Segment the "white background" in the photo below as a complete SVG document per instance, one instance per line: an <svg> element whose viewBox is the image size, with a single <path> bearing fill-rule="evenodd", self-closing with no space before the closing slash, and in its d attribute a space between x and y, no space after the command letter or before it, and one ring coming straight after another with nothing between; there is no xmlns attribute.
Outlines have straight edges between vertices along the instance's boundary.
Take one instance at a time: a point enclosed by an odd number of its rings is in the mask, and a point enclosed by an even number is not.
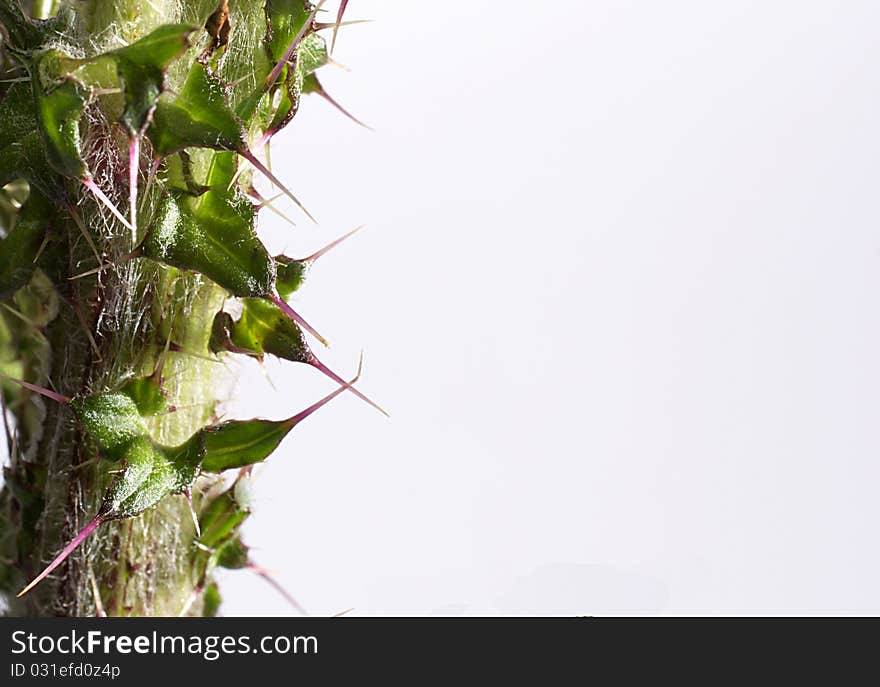
<svg viewBox="0 0 880 687"><path fill-rule="evenodd" d="M302 255L361 222L369 227L320 262L295 303L335 345L322 356L347 375L361 347L367 352L363 389L392 410L389 421L348 395L300 426L255 477L254 516L245 530L255 556L313 613L379 614L800 613L880 612L878 521L880 370L880 244L878 240L880 7L876 2L647 0L441 3L353 1L348 16L378 21L342 30L335 56L355 71L324 70L326 87L377 132L356 127L311 95L294 124L278 138L272 162L322 223L291 228L267 217L272 245ZM334 387L312 369L270 362L273 393L257 365L247 365L233 414L281 417ZM275 615L293 611L257 576L237 571L223 575L226 614Z"/></svg>
<svg viewBox="0 0 880 687"><path fill-rule="evenodd" d="M353 0L348 16L378 21L342 30L335 56L354 70L324 69L325 87L377 132L359 129L313 95L273 150L273 165L322 223L312 227L287 203L278 204L299 221L295 230L266 214L266 235L273 249L303 256L361 222L368 228L319 262L295 304L335 345L318 354L347 377L365 348L364 390L391 410L390 421L347 394L296 429L277 454L255 472L252 519L245 530L254 555L311 613L398 614L805 613L880 612L878 521L880 373L878 190L880 186L880 4L873 2L646 0L451 3ZM286 417L335 387L308 366L271 362L246 364L230 417ZM225 614L272 615L294 612L267 584L249 572L224 573Z"/></svg>

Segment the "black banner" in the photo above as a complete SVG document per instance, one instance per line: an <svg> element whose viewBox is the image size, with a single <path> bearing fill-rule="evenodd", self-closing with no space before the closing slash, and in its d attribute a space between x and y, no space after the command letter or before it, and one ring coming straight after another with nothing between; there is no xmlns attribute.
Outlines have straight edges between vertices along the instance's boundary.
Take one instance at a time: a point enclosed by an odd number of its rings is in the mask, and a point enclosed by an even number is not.
<svg viewBox="0 0 880 687"><path fill-rule="evenodd" d="M543 685L581 682L600 675L621 678L691 675L711 679L736 675L746 678L790 677L797 672L838 681L846 673L871 675L880 627L877 620L740 619L448 618L227 619L0 619L0 685L44 681L86 680L141 684L145 681L197 679L203 684L240 684L247 681L268 685L306 680L310 684L333 684L368 678L378 684L414 684L441 679L454 684L472 684L475 680L526 679Z"/></svg>

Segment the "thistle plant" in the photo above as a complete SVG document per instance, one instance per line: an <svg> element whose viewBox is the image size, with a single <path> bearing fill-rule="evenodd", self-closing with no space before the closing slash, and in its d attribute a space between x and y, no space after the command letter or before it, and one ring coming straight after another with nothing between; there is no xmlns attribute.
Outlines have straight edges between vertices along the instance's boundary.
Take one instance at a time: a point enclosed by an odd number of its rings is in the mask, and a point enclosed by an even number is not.
<svg viewBox="0 0 880 687"><path fill-rule="evenodd" d="M273 205L256 188L260 178L272 183L311 221L307 209L260 158L265 145L293 120L304 94L315 93L335 103L319 82L318 70L331 62L327 38L334 42L347 2L332 16L301 0L0 0L0 70L0 398L10 457L0 494L0 586L8 613L36 615L213 615L221 601L214 574L218 567L257 569L239 532L250 511L247 489L251 466L268 458L293 428L340 393L353 393L374 406L353 384L323 364L313 349L325 340L289 303L315 261L347 235L305 259L269 254L257 234L258 217ZM229 356L271 356L313 366L335 382L333 393L283 420L219 420L216 386Z"/></svg>

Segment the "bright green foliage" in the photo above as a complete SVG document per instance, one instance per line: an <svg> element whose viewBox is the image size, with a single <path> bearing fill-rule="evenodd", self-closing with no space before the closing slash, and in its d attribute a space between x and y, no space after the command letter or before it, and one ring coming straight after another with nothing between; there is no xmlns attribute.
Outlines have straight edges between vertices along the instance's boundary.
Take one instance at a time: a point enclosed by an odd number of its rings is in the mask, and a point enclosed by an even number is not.
<svg viewBox="0 0 880 687"><path fill-rule="evenodd" d="M254 228L255 211L243 196L220 190L213 190L204 195L210 196L210 211L205 211L205 206L188 198L170 196L163 201L155 221L139 251L142 255L181 269L200 272L235 296L266 296L272 293L274 282L274 262L257 237ZM223 212L214 212L219 204Z"/></svg>
<svg viewBox="0 0 880 687"><path fill-rule="evenodd" d="M160 97L148 133L156 154L162 157L191 147L230 151L241 151L245 149L244 132L241 122L228 105L226 87L219 78L210 72L207 65L197 61L193 64L183 89L178 96L164 95Z"/></svg>
<svg viewBox="0 0 880 687"><path fill-rule="evenodd" d="M251 512L244 496L246 478L241 476L232 486L216 497L202 510L199 516L201 535L199 539L199 548L194 551L193 564L203 580L207 580L215 567L239 569L249 566L248 549L241 540L240 530L242 525ZM219 601L219 589L216 593Z"/></svg>
<svg viewBox="0 0 880 687"><path fill-rule="evenodd" d="M129 46L116 50L114 54L117 64L118 75L123 87L125 96L125 107L120 119L132 135L141 135L149 121L160 95L164 90L165 74L170 64L182 55L189 46L189 36L196 31L196 27L179 24L173 24L160 27L145 37Z"/></svg>
<svg viewBox="0 0 880 687"><path fill-rule="evenodd" d="M162 447L146 437L140 437L130 444L126 453L126 467L110 485L99 513L107 520L134 517L154 506L167 496L173 494L182 494L191 488L197 474L202 452L199 440L195 438L176 448Z"/></svg>
<svg viewBox="0 0 880 687"><path fill-rule="evenodd" d="M289 45L300 31L312 12L312 7L310 3L303 0L268 0L265 4L265 10L267 21L267 35L266 48L273 64L282 59Z"/></svg>
<svg viewBox="0 0 880 687"><path fill-rule="evenodd" d="M286 298L300 288L303 284L308 274L311 263L308 261L292 259L282 255L275 258L276 266L276 287L280 296Z"/></svg>
<svg viewBox="0 0 880 687"><path fill-rule="evenodd" d="M248 351L258 356L267 353L277 357L295 362L310 363L313 357L306 343L302 330L293 322L274 304L265 300L251 299L244 299L241 318L234 322L230 334L231 343L238 349Z"/></svg>
<svg viewBox="0 0 880 687"><path fill-rule="evenodd" d="M301 0L269 0L266 4L267 23L269 30L267 34L266 49L272 62L276 63L283 59L288 47L302 29L311 12L311 5ZM268 132L274 133L288 124L295 114L298 108L301 89L303 72L299 63L304 52L310 52L310 40L304 38L297 53L297 65L292 69L286 65L277 80L270 88L271 98L278 98L278 105L266 128Z"/></svg>
<svg viewBox="0 0 880 687"><path fill-rule="evenodd" d="M203 435L205 451L202 469L206 472L221 472L225 470L246 466L261 462L272 454L297 422L288 419L281 421L260 420L238 421L229 421L205 430Z"/></svg>
<svg viewBox="0 0 880 687"><path fill-rule="evenodd" d="M204 588L202 602L203 606L202 615L205 617L215 617L219 610L222 600L218 585L212 581Z"/></svg>
<svg viewBox="0 0 880 687"><path fill-rule="evenodd" d="M207 426L176 447L164 446L151 438L143 418L164 408L164 398L152 377L129 382L121 392L96 394L74 398L70 405L82 427L96 443L103 457L113 461L123 460L124 466L108 490L101 513L109 518L135 516L167 495L182 492L191 488L199 470L216 473L261 462L271 454L290 431L302 418L298 415L282 421L259 420L231 421Z"/></svg>
<svg viewBox="0 0 880 687"><path fill-rule="evenodd" d="M236 536L241 525L246 519L250 511L236 496L236 488L229 488L212 500L202 510L199 516L200 531L199 544L208 549L217 550Z"/></svg>
<svg viewBox="0 0 880 687"><path fill-rule="evenodd" d="M81 139L79 121L89 96L89 90L77 79L62 72L62 58L58 50L49 50L35 56L29 67L33 92L37 125L44 144L48 161L54 170L64 176L78 179L87 176L87 170L81 156Z"/></svg>

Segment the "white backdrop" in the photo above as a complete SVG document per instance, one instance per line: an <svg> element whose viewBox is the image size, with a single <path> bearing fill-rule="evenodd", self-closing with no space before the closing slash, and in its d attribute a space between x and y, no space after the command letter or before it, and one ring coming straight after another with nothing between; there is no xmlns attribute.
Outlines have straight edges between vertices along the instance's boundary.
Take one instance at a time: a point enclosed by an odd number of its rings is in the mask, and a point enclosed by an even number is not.
<svg viewBox="0 0 880 687"><path fill-rule="evenodd" d="M273 165L322 223L291 228L267 215L271 246L303 255L361 222L368 228L318 264L296 304L335 345L322 356L347 376L364 347L367 370L361 388L392 410L390 421L351 397L342 398L293 432L279 453L255 473L254 516L245 530L255 556L313 613L395 614L880 612L877 501L880 392L880 243L878 239L880 4L871 1L687 0L432 3L354 0L348 16L378 21L342 30L335 57L354 71L326 70L326 88L377 132L357 128L313 95L274 149ZM249 363L230 415L282 417L334 387L309 367L267 363L275 392L257 365ZM225 614L276 615L293 611L254 574L224 574Z"/></svg>

